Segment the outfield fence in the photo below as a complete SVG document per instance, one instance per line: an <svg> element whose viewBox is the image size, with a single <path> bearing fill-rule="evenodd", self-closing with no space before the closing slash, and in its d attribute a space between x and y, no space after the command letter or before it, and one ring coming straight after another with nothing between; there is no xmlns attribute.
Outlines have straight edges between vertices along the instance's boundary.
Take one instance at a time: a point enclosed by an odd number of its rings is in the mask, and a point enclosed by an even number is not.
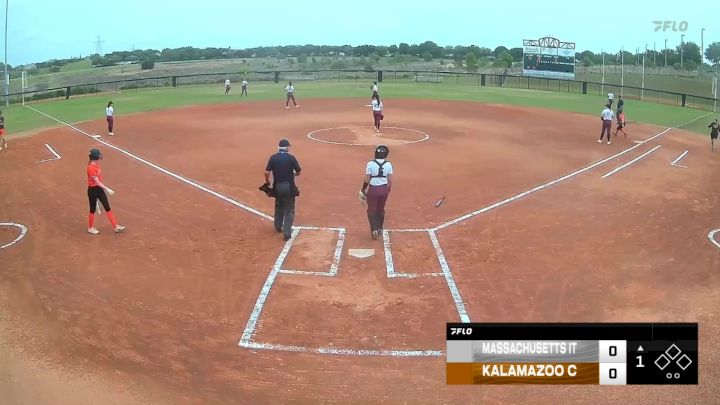
<svg viewBox="0 0 720 405"><path fill-rule="evenodd" d="M551 78L541 78L507 74L447 72L437 71L377 70L315 70L311 71L254 71L243 73L204 73L118 80L43 89L42 85L19 92L9 94L10 103L48 99L65 99L86 94L188 86L197 86L223 83L227 78L236 85L245 78L250 82L273 82L277 83L290 81L303 82L327 82L348 83L357 82L426 83L442 86L480 86L535 90L604 96L611 87L615 95L621 95L627 99L639 100L709 111L714 111L717 104L717 94L713 97L674 92L655 89L594 82Z"/></svg>

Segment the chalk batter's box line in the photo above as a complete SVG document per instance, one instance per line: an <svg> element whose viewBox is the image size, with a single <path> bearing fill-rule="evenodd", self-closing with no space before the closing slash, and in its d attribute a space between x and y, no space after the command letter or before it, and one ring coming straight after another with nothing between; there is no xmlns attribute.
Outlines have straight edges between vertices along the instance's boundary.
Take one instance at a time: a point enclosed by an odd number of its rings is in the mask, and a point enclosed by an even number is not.
<svg viewBox="0 0 720 405"><path fill-rule="evenodd" d="M383 240L383 248L385 257L386 271L387 278L411 278L426 277L443 276L443 273L410 273L395 271L394 261L392 254L390 236L391 230L383 230L382 234Z"/></svg>
<svg viewBox="0 0 720 405"><path fill-rule="evenodd" d="M332 260L329 271L325 272L313 271L302 271L287 269L283 269L282 266L285 263L280 263L279 273L291 275L299 275L322 276L333 277L338 273L340 261L344 245L346 231L342 228L333 229L327 228L303 227L295 230L295 235L299 234L300 229L311 230L324 230L337 232L337 240Z"/></svg>
<svg viewBox="0 0 720 405"><path fill-rule="evenodd" d="M310 347L264 343L256 341L253 338L264 307L278 274L287 274L316 275L330 277L337 275L344 239L345 230L340 228L332 265L329 272L301 272L290 270L280 270L291 250L294 243L301 229L293 229L290 239L286 242L266 280L261 290L238 345L243 348L294 352L305 352L321 354L365 356L423 357L441 356L445 353L440 350L408 350L392 349L388 350L366 349L357 349L330 347ZM319 230L314 227L307 227L311 230Z"/></svg>

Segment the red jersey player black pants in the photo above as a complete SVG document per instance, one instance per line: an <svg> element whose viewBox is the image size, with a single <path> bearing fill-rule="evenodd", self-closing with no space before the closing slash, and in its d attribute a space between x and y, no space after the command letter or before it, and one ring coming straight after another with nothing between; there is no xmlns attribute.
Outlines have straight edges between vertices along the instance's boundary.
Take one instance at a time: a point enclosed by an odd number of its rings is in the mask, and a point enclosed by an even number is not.
<svg viewBox="0 0 720 405"><path fill-rule="evenodd" d="M110 212L111 208L106 194L102 188L98 186L94 186L92 187L88 187L88 191L89 205L90 213L94 214L96 212L97 202L99 200L103 206L106 212Z"/></svg>

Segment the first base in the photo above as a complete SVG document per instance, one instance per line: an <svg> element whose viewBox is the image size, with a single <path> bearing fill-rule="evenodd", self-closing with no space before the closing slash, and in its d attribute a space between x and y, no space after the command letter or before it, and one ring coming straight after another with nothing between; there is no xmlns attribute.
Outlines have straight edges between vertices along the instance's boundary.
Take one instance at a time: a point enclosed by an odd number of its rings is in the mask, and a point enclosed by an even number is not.
<svg viewBox="0 0 720 405"><path fill-rule="evenodd" d="M349 248L348 253L350 256L363 259L363 258L367 258L375 255L375 250L373 249L350 249Z"/></svg>
<svg viewBox="0 0 720 405"><path fill-rule="evenodd" d="M101 138L101 135L97 134L93 134L91 137L95 139Z"/></svg>

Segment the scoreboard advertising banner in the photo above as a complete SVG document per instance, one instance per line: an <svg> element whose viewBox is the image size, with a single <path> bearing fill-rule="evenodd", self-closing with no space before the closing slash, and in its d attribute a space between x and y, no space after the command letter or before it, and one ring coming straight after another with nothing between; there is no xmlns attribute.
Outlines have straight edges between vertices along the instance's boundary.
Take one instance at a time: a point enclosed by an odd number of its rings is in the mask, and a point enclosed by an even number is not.
<svg viewBox="0 0 720 405"><path fill-rule="evenodd" d="M575 79L575 44L573 43L560 41L554 38L542 38L538 40L523 40L523 75L529 76L571 79Z"/></svg>
<svg viewBox="0 0 720 405"><path fill-rule="evenodd" d="M571 384L620 385L651 384L698 384L698 323L596 324L452 324L447 324L447 349L446 384Z"/></svg>

